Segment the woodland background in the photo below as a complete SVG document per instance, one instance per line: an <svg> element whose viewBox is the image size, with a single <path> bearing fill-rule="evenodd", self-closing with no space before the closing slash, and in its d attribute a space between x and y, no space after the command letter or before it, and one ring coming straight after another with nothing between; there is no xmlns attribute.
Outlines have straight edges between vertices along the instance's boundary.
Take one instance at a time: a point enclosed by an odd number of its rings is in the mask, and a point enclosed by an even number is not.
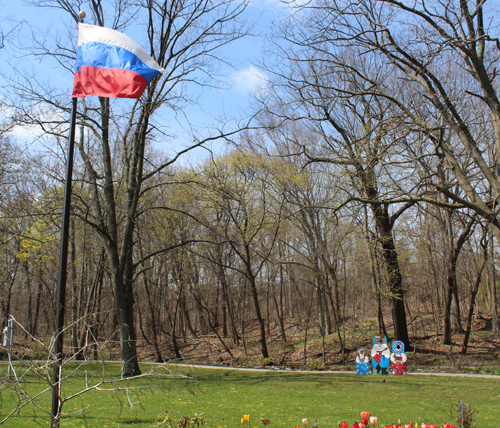
<svg viewBox="0 0 500 428"><path fill-rule="evenodd" d="M499 208L500 134L498 4L489 1L415 2L410 6L391 0L380 1L288 3L288 12L270 28L263 62L258 65L267 78L256 92L251 110L222 118L211 128L197 129L193 117L189 143L169 133L168 121L200 96L192 85L223 89L218 68L225 60L215 52L255 31L244 2L218 0L119 2L29 1L32 6L55 8L76 21L79 8L87 7L87 22L123 30L138 21L147 29L139 41L168 72L153 82L139 101L85 98L79 105L77 147L72 198L65 353L88 359L104 349L124 362L123 375L139 373L138 359L169 360L196 356L226 365L242 363L245 356L258 354L263 363L285 364L288 344L311 337L322 338L314 356L329 364L369 341L376 331L404 341L408 351L425 339L449 346L442 352L466 355L472 330L479 328L488 334L481 348L492 358L499 353L498 241L500 237ZM16 333L16 342L27 356L37 356L29 337L49 340L54 330L60 229L70 98L50 81L18 69L2 73L0 156L0 304L2 327L11 314L26 330ZM26 40L17 22L2 21L2 48L49 61L70 76L74 61L76 25L50 37L34 31ZM218 140L226 141L223 149L188 164L181 156ZM38 129L35 145L14 131L23 127ZM293 360L307 362L307 352L299 351ZM355 338L358 329L365 330L365 338Z"/></svg>

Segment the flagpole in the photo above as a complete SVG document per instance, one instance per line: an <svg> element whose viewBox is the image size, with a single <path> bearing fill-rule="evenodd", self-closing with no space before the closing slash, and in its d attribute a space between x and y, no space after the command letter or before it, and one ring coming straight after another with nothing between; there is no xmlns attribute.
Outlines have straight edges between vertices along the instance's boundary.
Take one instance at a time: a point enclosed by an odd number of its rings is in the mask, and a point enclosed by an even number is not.
<svg viewBox="0 0 500 428"><path fill-rule="evenodd" d="M63 346L63 336L65 312L65 303L68 253L70 216L73 164L77 107L77 102L78 98L74 97L72 100L71 122L70 129L67 162L62 221L61 233L59 271L58 282L56 312L56 328L54 334L54 357L55 357L53 374L52 417L51 428L59 428L60 395L61 387L60 383L61 373L61 366Z"/></svg>
<svg viewBox="0 0 500 428"><path fill-rule="evenodd" d="M52 400L51 428L58 428L60 423L61 389L61 379L65 309L66 280L68 256L70 216L71 194L77 106L77 99L88 94L105 97L126 98L139 98L146 87L156 75L165 72L149 54L130 38L112 29L105 29L101 27L99 31L99 35L105 34L106 45L123 48L127 51L145 62L148 66L149 73L137 71L144 81L139 87L130 84L123 89L117 92L114 84L110 85L103 90L87 92L85 90L75 91L77 78L79 82L79 71L75 72L75 78L73 90L71 121L69 138L66 175L61 232L59 273L56 308L56 326L54 334L54 364L52 389L53 393ZM103 42L100 38L91 38L83 45L93 42ZM79 15L81 24L86 16L85 12L80 11ZM117 62L118 68L123 68L123 63ZM79 46L80 42L81 32L79 32Z"/></svg>

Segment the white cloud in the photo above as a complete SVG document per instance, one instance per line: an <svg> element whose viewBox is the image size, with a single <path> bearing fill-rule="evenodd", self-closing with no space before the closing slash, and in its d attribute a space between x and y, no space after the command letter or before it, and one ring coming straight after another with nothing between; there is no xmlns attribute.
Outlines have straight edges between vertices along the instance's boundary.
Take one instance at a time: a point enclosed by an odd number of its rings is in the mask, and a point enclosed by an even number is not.
<svg viewBox="0 0 500 428"><path fill-rule="evenodd" d="M287 10L291 11L301 7L310 5L312 2L312 0L251 0L251 4L261 7L267 8L271 8L277 10Z"/></svg>
<svg viewBox="0 0 500 428"><path fill-rule="evenodd" d="M253 66L235 72L231 77L232 88L240 92L248 93L258 91L263 91L267 85L268 77L265 73Z"/></svg>
<svg viewBox="0 0 500 428"><path fill-rule="evenodd" d="M60 132L65 129L67 130L69 126L69 118L59 111L47 108L42 110L42 109L37 108L31 111L32 115L43 123L46 129L52 130L56 132ZM37 125L26 125L15 126L12 131L12 133L15 137L26 140L36 140L47 136L47 132Z"/></svg>

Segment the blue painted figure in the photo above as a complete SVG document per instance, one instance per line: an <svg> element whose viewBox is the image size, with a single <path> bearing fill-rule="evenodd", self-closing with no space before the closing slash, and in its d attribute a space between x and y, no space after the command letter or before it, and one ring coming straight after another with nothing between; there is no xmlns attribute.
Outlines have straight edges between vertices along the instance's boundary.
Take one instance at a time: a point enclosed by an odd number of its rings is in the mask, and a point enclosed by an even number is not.
<svg viewBox="0 0 500 428"><path fill-rule="evenodd" d="M387 375L389 374L388 370L390 359L391 354L389 349L387 345L387 339L385 335L376 335L373 339L373 346L371 352L373 370L372 374L378 374Z"/></svg>
<svg viewBox="0 0 500 428"><path fill-rule="evenodd" d="M403 375L407 374L407 357L404 350L404 343L401 341L394 341L392 345L392 353L390 358L391 362L391 375Z"/></svg>
<svg viewBox="0 0 500 428"><path fill-rule="evenodd" d="M356 365L357 375L368 375L369 373L369 359L367 355L365 354L366 350L365 348L361 348L357 350L357 356L355 361Z"/></svg>

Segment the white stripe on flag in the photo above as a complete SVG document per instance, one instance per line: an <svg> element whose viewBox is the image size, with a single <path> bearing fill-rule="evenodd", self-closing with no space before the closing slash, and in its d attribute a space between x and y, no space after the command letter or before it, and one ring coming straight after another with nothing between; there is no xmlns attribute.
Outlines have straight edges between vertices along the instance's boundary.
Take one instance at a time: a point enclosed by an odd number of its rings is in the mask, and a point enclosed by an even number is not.
<svg viewBox="0 0 500 428"><path fill-rule="evenodd" d="M94 42L121 47L135 54L144 63L149 67L163 72L163 70L155 60L138 44L132 39L124 34L109 28L80 23L79 24L79 29L78 46L79 46L85 43Z"/></svg>

